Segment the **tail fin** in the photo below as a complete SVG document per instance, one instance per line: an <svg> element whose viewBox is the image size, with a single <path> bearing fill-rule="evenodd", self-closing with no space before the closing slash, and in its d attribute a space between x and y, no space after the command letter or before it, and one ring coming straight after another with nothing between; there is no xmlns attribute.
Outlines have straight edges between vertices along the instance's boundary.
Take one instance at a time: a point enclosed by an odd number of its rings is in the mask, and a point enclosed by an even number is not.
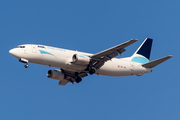
<svg viewBox="0 0 180 120"><path fill-rule="evenodd" d="M148 63L150 58L151 50L153 39L149 38L146 38L144 41L132 56L132 57L131 61L134 62L140 63L143 64Z"/></svg>

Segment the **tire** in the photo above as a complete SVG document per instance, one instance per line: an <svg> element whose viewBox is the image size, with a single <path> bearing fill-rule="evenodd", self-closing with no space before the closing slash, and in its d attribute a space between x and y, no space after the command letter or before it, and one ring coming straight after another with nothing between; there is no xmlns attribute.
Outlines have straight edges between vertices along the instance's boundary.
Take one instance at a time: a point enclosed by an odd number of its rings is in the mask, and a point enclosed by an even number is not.
<svg viewBox="0 0 180 120"><path fill-rule="evenodd" d="M91 69L89 72L90 76L91 75L95 73L95 69Z"/></svg>
<svg viewBox="0 0 180 120"><path fill-rule="evenodd" d="M76 83L78 83L82 81L82 78L81 77L77 77L76 79Z"/></svg>
<svg viewBox="0 0 180 120"><path fill-rule="evenodd" d="M27 67L30 65L26 64L24 66L25 68L29 68Z"/></svg>

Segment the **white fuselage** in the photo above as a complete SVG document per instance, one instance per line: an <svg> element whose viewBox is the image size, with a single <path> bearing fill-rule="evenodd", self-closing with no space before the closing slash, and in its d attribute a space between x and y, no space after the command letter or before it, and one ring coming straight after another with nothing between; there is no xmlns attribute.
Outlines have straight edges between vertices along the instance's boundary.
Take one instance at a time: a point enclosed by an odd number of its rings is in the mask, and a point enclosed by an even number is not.
<svg viewBox="0 0 180 120"><path fill-rule="evenodd" d="M86 53L82 52L75 51L59 48L41 45L29 44L25 44L27 45L21 45L26 47L22 48L15 48L11 50L10 51L11 54L18 59L22 59L21 58L28 60L28 62L33 63L50 66L56 67L67 70L76 72L80 72L84 71L87 67L87 65L83 65L77 64L72 63L72 56L75 54L77 54L89 57L93 55L93 54ZM148 68L144 68L140 63L132 62L130 59L132 58L130 57L126 58L122 58L120 59L114 58L106 62L105 62L103 66L96 70L96 74L110 76L124 76L137 75L139 76L145 73L147 73L151 72L152 69Z"/></svg>

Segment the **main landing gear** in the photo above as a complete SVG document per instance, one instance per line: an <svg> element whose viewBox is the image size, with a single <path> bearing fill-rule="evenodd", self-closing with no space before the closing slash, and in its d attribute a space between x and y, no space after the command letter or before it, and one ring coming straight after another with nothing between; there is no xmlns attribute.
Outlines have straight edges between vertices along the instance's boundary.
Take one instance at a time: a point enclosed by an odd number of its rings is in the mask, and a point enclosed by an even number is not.
<svg viewBox="0 0 180 120"><path fill-rule="evenodd" d="M93 64L89 64L85 70L85 71L89 71L89 74L92 75L96 72L95 68L91 65Z"/></svg>
<svg viewBox="0 0 180 120"><path fill-rule="evenodd" d="M91 75L95 73L96 72L95 69L94 70L93 68L89 70L89 74Z"/></svg>
<svg viewBox="0 0 180 120"><path fill-rule="evenodd" d="M75 83L78 83L82 81L82 78L81 77L77 77L75 81L77 82Z"/></svg>
<svg viewBox="0 0 180 120"><path fill-rule="evenodd" d="M82 79L83 78L79 77L79 73L77 72L75 72L75 77L76 75L75 79L76 83L78 83L82 81Z"/></svg>

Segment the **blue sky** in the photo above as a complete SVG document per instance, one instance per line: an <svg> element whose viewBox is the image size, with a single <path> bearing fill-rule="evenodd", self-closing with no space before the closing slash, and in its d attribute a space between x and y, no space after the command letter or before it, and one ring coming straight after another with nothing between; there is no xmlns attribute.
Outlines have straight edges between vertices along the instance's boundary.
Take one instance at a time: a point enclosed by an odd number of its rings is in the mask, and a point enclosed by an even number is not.
<svg viewBox="0 0 180 120"><path fill-rule="evenodd" d="M180 1L176 0L128 0L124 1L116 0L60 0L33 0L29 1L19 0L8 0L4 1L0 1L0 25L1 55L0 84L0 120L35 120L40 119L47 120L51 119L56 120L85 120L100 119L107 120L111 119L116 120L157 120L161 119L166 120L180 120L180 90L179 63L180 25L180 9L179 7ZM139 39L139 41L128 47L121 57L131 56L141 43L147 36L154 39L152 50L151 59L152 60L168 55L173 55L173 58L160 65L155 68L152 73L146 74L140 77L135 76L127 77L116 77L98 76L96 75L85 77L81 83L72 85L68 83L65 87L57 85L58 81L47 78L45 73L50 69L49 67L35 64L30 64L29 68L25 69L23 64L8 53L9 50L21 44L31 43L49 45L69 49L92 53L96 53L131 39Z"/></svg>

